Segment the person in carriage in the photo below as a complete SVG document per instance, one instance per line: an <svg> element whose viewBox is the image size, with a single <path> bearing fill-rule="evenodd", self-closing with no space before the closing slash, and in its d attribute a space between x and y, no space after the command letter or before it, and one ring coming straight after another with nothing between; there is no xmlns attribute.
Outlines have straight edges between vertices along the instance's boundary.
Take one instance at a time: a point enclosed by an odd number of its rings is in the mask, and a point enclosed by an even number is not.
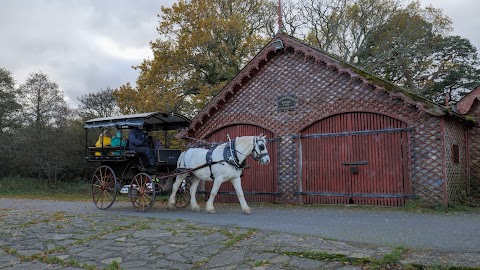
<svg viewBox="0 0 480 270"><path fill-rule="evenodd" d="M111 145L111 133L109 130L105 130L100 134L98 139L96 143L95 142L95 147L99 147L98 148L102 147L107 147ZM100 152L95 152L95 156L100 156L103 154Z"/></svg>
<svg viewBox="0 0 480 270"><path fill-rule="evenodd" d="M147 139L147 134L140 128L134 127L130 130L129 137L129 149L134 150L139 153L144 154L147 159L147 170L154 170L155 168L155 157L152 152L152 149L148 146Z"/></svg>
<svg viewBox="0 0 480 270"><path fill-rule="evenodd" d="M123 138L121 130L117 130L115 135L111 138L111 146L114 147L121 147L126 146L126 140ZM124 151L115 151L114 150L113 155L117 156L121 154Z"/></svg>

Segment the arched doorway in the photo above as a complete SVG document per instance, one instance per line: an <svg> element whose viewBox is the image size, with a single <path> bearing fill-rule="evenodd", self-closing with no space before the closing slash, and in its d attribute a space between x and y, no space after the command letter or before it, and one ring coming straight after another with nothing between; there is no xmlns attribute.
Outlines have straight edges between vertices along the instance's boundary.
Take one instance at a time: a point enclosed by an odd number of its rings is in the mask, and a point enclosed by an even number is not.
<svg viewBox="0 0 480 270"><path fill-rule="evenodd" d="M276 175L277 159L277 146L275 141L268 141L267 146L271 162L266 165L261 165L249 157L247 159L247 164L249 167L243 170L242 182L242 186L247 202L275 202L278 188ZM227 142L227 134L233 139L239 136L255 136L263 133L269 138L273 138L276 136L271 132L261 127L245 124L238 124L221 128L208 135L205 139L210 142ZM232 184L229 182L224 182L221 186L215 200L219 202L239 202ZM205 190L208 196L212 186L212 182L205 182Z"/></svg>
<svg viewBox="0 0 480 270"><path fill-rule="evenodd" d="M404 122L386 115L367 112L352 112L334 115L316 122L303 130L301 142L302 161L300 194L304 203L345 204L379 205L392 206L403 206L406 198L411 194L411 186L409 174L409 144L408 133L411 129Z"/></svg>

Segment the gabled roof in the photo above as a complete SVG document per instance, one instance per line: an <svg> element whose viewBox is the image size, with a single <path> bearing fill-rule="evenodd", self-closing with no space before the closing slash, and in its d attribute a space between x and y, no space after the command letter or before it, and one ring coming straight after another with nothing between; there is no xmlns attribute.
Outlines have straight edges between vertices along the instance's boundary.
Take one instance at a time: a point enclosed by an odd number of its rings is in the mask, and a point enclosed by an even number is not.
<svg viewBox="0 0 480 270"><path fill-rule="evenodd" d="M371 86L378 90L382 90L388 93L393 97L401 98L406 103L414 105L420 110L424 111L434 116L442 116L449 115L461 121L466 121L463 116L443 106L437 104L419 95L402 88L341 60L319 49L310 46L290 36L279 33L228 83L192 120L190 130L194 131L200 126L224 104L233 96L270 60L275 56L278 51L283 51L298 54L303 54L305 59L310 58L317 62L324 63L326 66L335 68L340 74L345 73L353 79L358 79L363 83ZM274 47L274 42L279 40L283 41L283 48L279 49Z"/></svg>
<svg viewBox="0 0 480 270"><path fill-rule="evenodd" d="M479 100L480 102L480 86L477 86L476 88L466 95L460 99L461 100L457 102L457 107L458 111L462 114L467 114L470 110L475 100Z"/></svg>

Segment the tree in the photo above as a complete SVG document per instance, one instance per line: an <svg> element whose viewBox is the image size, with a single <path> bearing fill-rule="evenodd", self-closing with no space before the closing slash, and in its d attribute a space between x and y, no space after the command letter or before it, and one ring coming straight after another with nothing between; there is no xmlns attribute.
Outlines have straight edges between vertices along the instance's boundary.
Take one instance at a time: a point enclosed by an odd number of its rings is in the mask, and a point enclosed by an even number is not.
<svg viewBox="0 0 480 270"><path fill-rule="evenodd" d="M101 117L106 117L116 115L119 113L119 108L113 93L115 91L107 86L107 89L101 89L100 92L83 94L81 97L77 98L80 103L78 111L80 116L84 119L89 119Z"/></svg>
<svg viewBox="0 0 480 270"><path fill-rule="evenodd" d="M34 126L37 131L40 131L44 128L50 126L58 126L68 115L68 107L63 95L59 88L58 84L49 80L48 76L43 73L39 72L37 73L32 73L27 77L26 82L19 87L19 90L24 107L24 115L26 123Z"/></svg>
<svg viewBox="0 0 480 270"><path fill-rule="evenodd" d="M341 32L338 40L339 56L352 63L357 63L359 50L363 47L368 36L369 36L380 27L386 23L401 7L401 0L357 0L348 5L345 13L346 19L345 31Z"/></svg>
<svg viewBox="0 0 480 270"><path fill-rule="evenodd" d="M306 38L307 42L341 58L345 60L353 63L357 61L357 55L359 50L363 45L367 37L387 21L390 17L394 15L401 5L399 0L300 0L301 17L309 32Z"/></svg>
<svg viewBox="0 0 480 270"><path fill-rule="evenodd" d="M2 164L0 172L0 178L9 175L17 165L15 163L15 159L16 155L15 146L11 139L15 137L14 135L15 129L19 127L19 114L21 111L21 106L17 101L15 86L15 81L10 71L0 67L0 143L0 164Z"/></svg>
<svg viewBox="0 0 480 270"><path fill-rule="evenodd" d="M478 80L478 63L476 49L465 39L446 35L451 29L451 21L440 10L429 7L421 9L418 2L413 2L404 9L399 11L385 24L369 35L359 54L359 65L366 69L410 90L424 95L433 100L439 102L443 101L446 93L453 99L459 98L458 91L472 86L475 80Z"/></svg>
<svg viewBox="0 0 480 270"><path fill-rule="evenodd" d="M65 146L60 139L64 134L67 127L70 111L57 84L49 80L46 74L40 72L30 74L27 78L25 83L20 86L19 89L24 107L23 111L25 120L25 124L21 132L19 130L18 135L22 140L21 156L20 164L26 164L24 170L30 169L32 173L37 173L40 178L46 177L49 183L54 184L58 179L64 165L67 160L60 153L65 150Z"/></svg>
<svg viewBox="0 0 480 270"><path fill-rule="evenodd" d="M297 1L288 0L281 2L282 18L283 30L282 28L283 33L288 34L286 35L294 36L302 40L304 40L306 36L304 33L305 29L307 29L306 21L302 20L301 7L300 3ZM270 31L273 36L274 31L274 27ZM275 26L273 23L271 27Z"/></svg>
<svg viewBox="0 0 480 270"><path fill-rule="evenodd" d="M434 101L444 103L446 98L450 101L457 101L464 95L479 85L480 79L480 65L477 50L468 40L459 36L448 36L443 38L438 51L432 55L433 62L430 68L434 72L428 72L423 76L419 76L419 80L418 84L421 88L420 93Z"/></svg>
<svg viewBox="0 0 480 270"><path fill-rule="evenodd" d="M130 109L138 112L152 109L183 112L191 115L208 101L232 78L237 74L247 61L251 59L265 42L272 24L276 18L274 6L266 0L251 1L247 0L193 0L176 2L171 8L162 7L162 12L160 25L157 29L161 37L150 43L154 55L152 60L145 60L136 68L141 71L134 90L129 84L114 91L122 111L126 110L124 105L129 103Z"/></svg>
<svg viewBox="0 0 480 270"><path fill-rule="evenodd" d="M10 71L0 67L0 134L4 132L8 129L14 128L18 125L19 121L18 114L21 109L21 105L18 103L14 86L15 86L15 81Z"/></svg>
<svg viewBox="0 0 480 270"><path fill-rule="evenodd" d="M310 31L307 36L307 42L333 54L339 54L339 45L338 41L347 24L346 19L346 14L347 8L351 1L352 0L300 0L302 17Z"/></svg>

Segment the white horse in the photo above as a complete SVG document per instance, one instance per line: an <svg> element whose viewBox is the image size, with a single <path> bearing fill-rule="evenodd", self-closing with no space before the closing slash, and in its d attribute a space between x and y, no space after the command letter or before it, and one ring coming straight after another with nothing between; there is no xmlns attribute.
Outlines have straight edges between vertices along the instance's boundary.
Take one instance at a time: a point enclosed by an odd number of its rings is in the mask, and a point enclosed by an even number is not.
<svg viewBox="0 0 480 270"><path fill-rule="evenodd" d="M250 153L254 160L258 161L262 164L268 164L270 160L266 146L266 137L261 133L259 136L243 136L222 144L213 147L209 150L201 148L190 148L180 154L177 164L177 171L186 170L193 170L189 173L184 173L176 176L176 180L172 188L172 192L168 203L170 208L174 208L177 191L180 185L190 173L191 177L190 202L192 210L198 212L200 208L196 200L195 196L197 188L201 180L208 181L214 181L209 198L206 204L206 211L210 213L215 213L213 202L220 186L223 182L230 181L234 187L242 209L245 214L250 214L251 210L245 200L240 178L245 160Z"/></svg>

